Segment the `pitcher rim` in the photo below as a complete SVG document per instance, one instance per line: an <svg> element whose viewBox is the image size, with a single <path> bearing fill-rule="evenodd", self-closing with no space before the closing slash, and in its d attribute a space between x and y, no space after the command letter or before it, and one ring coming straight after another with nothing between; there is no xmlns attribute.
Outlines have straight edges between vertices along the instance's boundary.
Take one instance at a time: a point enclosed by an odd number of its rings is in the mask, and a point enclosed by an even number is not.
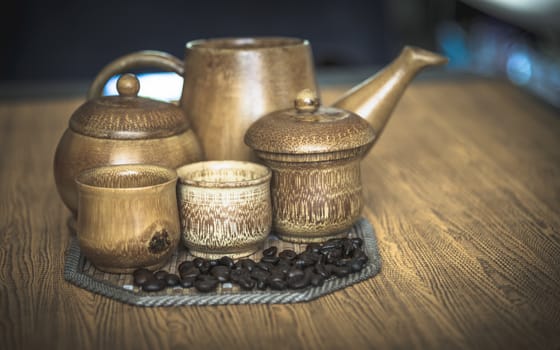
<svg viewBox="0 0 560 350"><path fill-rule="evenodd" d="M309 46L309 40L295 37L273 36L257 36L253 37L249 36L241 36L239 37L219 37L215 38L199 39L187 42L184 49L191 50L226 51L257 51L272 50L280 48L304 46ZM258 46L263 42L269 42L269 45ZM215 45L221 42L230 44L228 45Z"/></svg>

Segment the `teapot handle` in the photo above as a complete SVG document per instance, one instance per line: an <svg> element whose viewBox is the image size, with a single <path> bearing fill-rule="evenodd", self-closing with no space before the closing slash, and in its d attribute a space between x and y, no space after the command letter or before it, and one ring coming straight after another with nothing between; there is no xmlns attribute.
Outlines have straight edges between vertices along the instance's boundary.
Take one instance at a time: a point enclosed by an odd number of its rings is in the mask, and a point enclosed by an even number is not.
<svg viewBox="0 0 560 350"><path fill-rule="evenodd" d="M114 75L127 72L134 69L152 67L176 73L182 76L184 75L183 61L170 54L160 51L154 51L147 50L136 52L119 57L108 64L99 72L91 85L86 98L90 100L101 96L104 87L107 81Z"/></svg>

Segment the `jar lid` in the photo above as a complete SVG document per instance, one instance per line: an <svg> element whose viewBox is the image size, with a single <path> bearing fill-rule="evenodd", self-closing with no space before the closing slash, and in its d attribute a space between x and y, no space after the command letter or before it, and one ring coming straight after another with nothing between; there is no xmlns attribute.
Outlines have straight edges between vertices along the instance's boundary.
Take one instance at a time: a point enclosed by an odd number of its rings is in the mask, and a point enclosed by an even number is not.
<svg viewBox="0 0 560 350"><path fill-rule="evenodd" d="M140 86L139 82L135 75L125 74L120 77L117 83L118 96L105 96L86 102L77 109L72 116L69 123L70 129L80 134L97 138L118 139L147 139L167 137L181 133L188 129L190 125L185 113L176 105L137 96Z"/></svg>
<svg viewBox="0 0 560 350"><path fill-rule="evenodd" d="M273 153L296 154L307 154L328 153L353 149L372 144L375 138L375 132L363 118L351 112L342 109L330 107L321 107L319 98L311 90L307 89L299 93L294 103L295 108L288 109L271 113L259 119L250 127L245 135L245 144L257 151Z"/></svg>

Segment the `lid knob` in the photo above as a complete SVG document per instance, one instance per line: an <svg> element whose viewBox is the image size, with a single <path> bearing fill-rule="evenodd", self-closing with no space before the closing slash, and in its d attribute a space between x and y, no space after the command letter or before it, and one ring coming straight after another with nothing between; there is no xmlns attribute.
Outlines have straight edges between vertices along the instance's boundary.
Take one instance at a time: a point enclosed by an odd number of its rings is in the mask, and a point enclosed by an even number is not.
<svg viewBox="0 0 560 350"><path fill-rule="evenodd" d="M307 113L312 113L318 110L320 105L320 101L318 97L315 92L309 89L305 89L300 91L297 96L295 102L295 107L298 112Z"/></svg>
<svg viewBox="0 0 560 350"><path fill-rule="evenodd" d="M133 74L128 73L120 76L117 82L117 90L120 96L129 97L133 97L137 96L140 88L140 84L138 78Z"/></svg>

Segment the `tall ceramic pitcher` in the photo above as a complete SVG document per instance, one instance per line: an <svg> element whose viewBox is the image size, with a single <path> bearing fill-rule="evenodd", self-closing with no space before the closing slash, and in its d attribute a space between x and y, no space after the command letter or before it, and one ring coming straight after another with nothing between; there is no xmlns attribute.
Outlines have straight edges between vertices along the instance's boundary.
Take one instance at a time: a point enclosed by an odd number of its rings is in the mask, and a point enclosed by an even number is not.
<svg viewBox="0 0 560 350"><path fill-rule="evenodd" d="M317 91L310 45L308 41L294 38L270 37L260 38L224 38L192 41L186 44L184 62L171 55L157 51L141 51L118 58L103 68L94 81L88 94L88 98L94 98L100 95L107 80L116 74L127 72L133 69L151 67L174 72L184 77L184 84L180 103L190 119L193 128L201 142L207 159L214 160L224 159L245 160L253 159L252 150L243 143L244 134L251 124L261 116L274 111L292 107L294 96L305 87Z"/></svg>

